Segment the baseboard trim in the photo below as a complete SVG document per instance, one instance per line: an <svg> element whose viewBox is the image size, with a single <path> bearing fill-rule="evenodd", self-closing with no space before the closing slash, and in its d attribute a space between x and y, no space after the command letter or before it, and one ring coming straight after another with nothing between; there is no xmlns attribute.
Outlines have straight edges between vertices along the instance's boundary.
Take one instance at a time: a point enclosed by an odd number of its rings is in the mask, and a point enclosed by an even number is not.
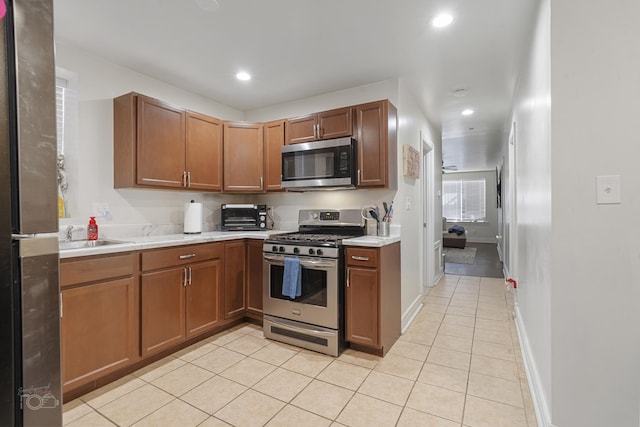
<svg viewBox="0 0 640 427"><path fill-rule="evenodd" d="M410 306L407 310L402 317L402 322L401 333L404 334L415 318L422 307L423 306L422 301L424 295L418 295L417 297Z"/></svg>
<svg viewBox="0 0 640 427"><path fill-rule="evenodd" d="M536 364L533 358L530 345L518 306L516 305L515 309L516 323L516 328L519 339L530 392L532 399L538 425L542 427L554 427L551 421L551 416Z"/></svg>
<svg viewBox="0 0 640 427"><path fill-rule="evenodd" d="M476 238L467 237L467 242L470 243L492 243L497 244L497 242L495 238L488 238L474 237Z"/></svg>

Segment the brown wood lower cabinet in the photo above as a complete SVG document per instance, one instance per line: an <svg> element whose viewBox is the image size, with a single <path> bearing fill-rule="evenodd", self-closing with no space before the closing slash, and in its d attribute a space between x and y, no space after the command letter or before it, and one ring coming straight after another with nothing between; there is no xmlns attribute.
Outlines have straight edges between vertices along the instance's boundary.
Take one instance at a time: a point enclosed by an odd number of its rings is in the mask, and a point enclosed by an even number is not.
<svg viewBox="0 0 640 427"><path fill-rule="evenodd" d="M262 240L239 239L226 242L197 244L122 253L65 259L61 260L60 277L62 296L62 351L63 379L65 398L73 398L126 374L204 337L239 323L246 317L262 321Z"/></svg>
<svg viewBox="0 0 640 427"><path fill-rule="evenodd" d="M246 267L247 297L247 315L252 317L258 320L262 320L263 310L263 240L247 240L247 263Z"/></svg>
<svg viewBox="0 0 640 427"><path fill-rule="evenodd" d="M246 259L245 244L244 240L224 242L225 271L224 274L224 319L230 319L240 316L244 316L246 307L245 298L245 265Z"/></svg>
<svg viewBox="0 0 640 427"><path fill-rule="evenodd" d="M400 242L378 248L347 247L346 252L347 277L346 282L346 339L356 348L382 355L388 351L399 337L401 332L401 315L400 254Z"/></svg>
<svg viewBox="0 0 640 427"><path fill-rule="evenodd" d="M220 315L221 291L223 272L223 245L219 242L143 252L141 256L143 271L141 275L141 353L143 357L174 347L186 339L206 332L214 328L222 319ZM158 269L153 271L144 271L145 268Z"/></svg>
<svg viewBox="0 0 640 427"><path fill-rule="evenodd" d="M138 353L139 313L138 309L137 266L134 254L128 253L112 256L92 257L63 260L60 267L62 302L61 337L63 388L64 392L89 384L99 378L123 368L139 358Z"/></svg>

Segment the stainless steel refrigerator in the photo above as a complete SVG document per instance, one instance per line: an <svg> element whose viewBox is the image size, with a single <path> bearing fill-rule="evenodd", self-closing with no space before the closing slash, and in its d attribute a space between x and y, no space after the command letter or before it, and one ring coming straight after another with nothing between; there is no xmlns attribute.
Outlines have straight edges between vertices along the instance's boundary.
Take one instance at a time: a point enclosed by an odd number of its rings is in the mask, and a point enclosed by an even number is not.
<svg viewBox="0 0 640 427"><path fill-rule="evenodd" d="M53 0L1 0L0 12L6 12L0 19L0 56L3 65L0 69L0 425L37 426L62 425L62 405L60 357L60 294L58 280L58 253L57 234L57 202L55 76L53 37Z"/></svg>

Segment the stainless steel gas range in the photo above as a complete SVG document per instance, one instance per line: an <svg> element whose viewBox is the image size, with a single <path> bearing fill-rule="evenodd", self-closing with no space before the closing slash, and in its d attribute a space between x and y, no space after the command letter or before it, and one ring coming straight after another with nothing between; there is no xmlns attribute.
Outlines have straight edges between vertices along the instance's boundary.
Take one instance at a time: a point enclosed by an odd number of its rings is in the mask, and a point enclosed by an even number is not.
<svg viewBox="0 0 640 427"><path fill-rule="evenodd" d="M344 345L344 252L342 240L347 238L361 236L365 233L364 222L360 209L299 210L299 229L297 233L279 235L266 240L263 247L263 289L264 331L265 337L331 355L338 356ZM291 265L292 260L299 265L300 272L299 295L293 294L284 289L283 282L285 275L285 261Z"/></svg>

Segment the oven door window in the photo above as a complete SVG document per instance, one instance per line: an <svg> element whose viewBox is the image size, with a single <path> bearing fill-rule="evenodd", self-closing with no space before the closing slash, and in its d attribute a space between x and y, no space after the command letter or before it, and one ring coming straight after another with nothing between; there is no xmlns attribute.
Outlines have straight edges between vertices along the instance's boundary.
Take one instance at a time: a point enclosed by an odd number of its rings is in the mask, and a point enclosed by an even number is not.
<svg viewBox="0 0 640 427"><path fill-rule="evenodd" d="M288 296L282 295L282 290L284 267L277 265L271 265L270 270L270 296L274 298L322 307L327 307L327 271L306 268L302 267L301 296L292 299Z"/></svg>

